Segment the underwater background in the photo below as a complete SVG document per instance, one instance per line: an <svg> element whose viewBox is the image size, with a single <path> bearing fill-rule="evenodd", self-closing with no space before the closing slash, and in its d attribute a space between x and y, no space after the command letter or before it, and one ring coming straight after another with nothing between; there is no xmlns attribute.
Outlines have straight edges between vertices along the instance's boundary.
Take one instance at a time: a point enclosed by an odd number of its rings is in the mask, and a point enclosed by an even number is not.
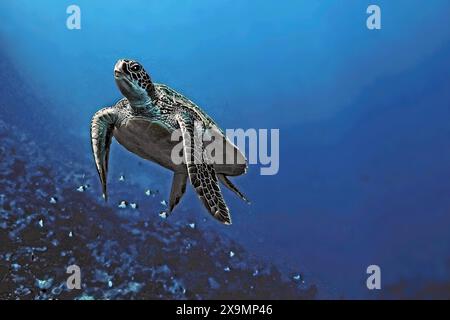
<svg viewBox="0 0 450 320"><path fill-rule="evenodd" d="M449 22L450 4L447 0L305 1L194 0L188 1L97 1L4 0L0 2L0 131L1 139L0 298L78 298L162 298L450 298L450 33ZM232 179L253 202L249 207L227 191L223 191L234 221L232 226L223 226L209 217L190 187L174 214L164 221L157 215L170 192L171 173L130 153L113 141L109 174L111 198L104 204L90 148L89 129L91 117L98 109L113 104L121 97L113 79L113 66L120 57L140 60L155 82L167 84L193 100L224 128L280 128L280 167L277 175L260 176L261 165L251 165L247 175ZM71 263L78 263L89 279L81 292L64 292L65 268ZM383 289L370 291L366 286L366 267L373 264L381 266ZM382 7L382 30L368 30L366 9L372 3ZM81 8L81 30L68 30L66 8L73 3ZM122 200L139 204L137 209L117 207ZM191 245L199 250L188 255ZM148 283L161 283L156 289Z"/></svg>

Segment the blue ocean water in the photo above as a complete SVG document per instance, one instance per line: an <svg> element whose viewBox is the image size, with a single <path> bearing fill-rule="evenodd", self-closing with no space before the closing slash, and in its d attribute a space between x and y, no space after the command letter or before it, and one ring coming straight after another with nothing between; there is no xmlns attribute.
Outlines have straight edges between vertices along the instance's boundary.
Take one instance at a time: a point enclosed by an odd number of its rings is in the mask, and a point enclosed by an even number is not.
<svg viewBox="0 0 450 320"><path fill-rule="evenodd" d="M358 298L377 297L377 293L366 289L366 267L372 264L380 265L384 288L406 282L413 287L425 285L431 281L448 281L450 274L450 166L450 124L450 30L448 20L450 5L447 0L427 2L417 0L337 1L152 1L51 1L11 0L0 2L0 53L24 82L20 84L34 91L47 104L43 109L30 111L58 127L56 135L80 141L76 151L90 159L89 126L91 117L95 111L118 100L121 96L114 83L112 69L118 58L132 58L141 61L155 81L175 88L197 103L224 128L276 128L280 130L280 170L276 176L260 176L259 165L251 166L248 174L234 180L253 202L248 207L226 191L234 222L230 228L211 222L211 227L231 236L257 255L292 269L302 270L321 287L324 296ZM139 165L136 157L114 143L112 152L110 176L125 174L143 185L155 180L162 185L161 192L169 192L171 174L152 164ZM375 2L382 8L382 30L372 31L366 28L367 6ZM66 29L66 9L71 3L81 7L81 30ZM181 204L207 217L191 189ZM0 76L0 86L12 80ZM20 111L16 118L27 117L25 109ZM3 100L0 108L8 108L8 101Z"/></svg>

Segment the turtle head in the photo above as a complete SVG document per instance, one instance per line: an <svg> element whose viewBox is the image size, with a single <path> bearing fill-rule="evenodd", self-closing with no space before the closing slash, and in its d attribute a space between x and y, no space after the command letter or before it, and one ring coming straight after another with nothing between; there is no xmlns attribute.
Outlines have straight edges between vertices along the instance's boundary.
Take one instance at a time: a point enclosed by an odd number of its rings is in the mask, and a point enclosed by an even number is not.
<svg viewBox="0 0 450 320"><path fill-rule="evenodd" d="M117 61L114 68L114 75L117 86L121 92L130 102L131 106L145 106L152 102L152 100L156 99L156 93L155 88L148 73L145 70L141 64L136 61L122 59Z"/></svg>

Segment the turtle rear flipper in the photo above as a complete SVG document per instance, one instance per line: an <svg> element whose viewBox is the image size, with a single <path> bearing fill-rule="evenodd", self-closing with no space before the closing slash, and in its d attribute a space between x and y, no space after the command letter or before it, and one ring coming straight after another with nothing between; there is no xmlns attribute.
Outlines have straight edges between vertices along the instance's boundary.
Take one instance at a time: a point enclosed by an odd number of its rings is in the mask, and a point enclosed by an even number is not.
<svg viewBox="0 0 450 320"><path fill-rule="evenodd" d="M222 174L217 174L217 175L219 179L228 189L232 191L237 195L244 201L248 204L250 204L250 202L246 196L228 179L226 175Z"/></svg>
<svg viewBox="0 0 450 320"><path fill-rule="evenodd" d="M175 172L173 178L169 204L169 212L171 213L175 207L179 202L184 194L186 190L187 174L182 172Z"/></svg>
<svg viewBox="0 0 450 320"><path fill-rule="evenodd" d="M91 123L91 128L90 133L92 150L96 166L102 186L103 197L107 202L107 186L106 188L109 155L112 139L114 127L117 120L117 115L114 108L109 107L99 110L93 117Z"/></svg>
<svg viewBox="0 0 450 320"><path fill-rule="evenodd" d="M231 224L231 219L228 207L225 202L220 189L217 176L214 168L212 164L207 162L203 157L205 156L203 143L202 139L203 125L200 121L195 121L190 115L182 116L177 114L176 118L181 130L183 138L183 146L184 156L190 181L194 187L200 199L213 217L225 224Z"/></svg>

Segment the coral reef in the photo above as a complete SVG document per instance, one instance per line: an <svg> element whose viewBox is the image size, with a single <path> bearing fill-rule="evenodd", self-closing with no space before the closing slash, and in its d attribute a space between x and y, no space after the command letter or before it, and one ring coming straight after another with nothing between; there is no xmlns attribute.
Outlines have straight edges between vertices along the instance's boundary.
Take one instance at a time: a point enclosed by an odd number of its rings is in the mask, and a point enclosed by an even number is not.
<svg viewBox="0 0 450 320"><path fill-rule="evenodd" d="M123 203L124 208L103 205L90 189L89 182L81 172L87 171L79 161L66 162L61 156L62 150L53 150L38 145L15 127L0 121L0 299L310 299L316 296L316 287L306 285L300 276L290 277L281 274L275 266L260 261L246 252L241 246L225 236L217 234L195 221L189 223L173 220L169 222L158 215L156 209L160 204L158 197L149 197L150 190L140 192L153 204L155 213L143 219L127 218L120 212L138 210L137 204ZM74 263L80 267L82 288L69 290L66 285L67 277L66 268ZM125 182L122 177L118 183Z"/></svg>

